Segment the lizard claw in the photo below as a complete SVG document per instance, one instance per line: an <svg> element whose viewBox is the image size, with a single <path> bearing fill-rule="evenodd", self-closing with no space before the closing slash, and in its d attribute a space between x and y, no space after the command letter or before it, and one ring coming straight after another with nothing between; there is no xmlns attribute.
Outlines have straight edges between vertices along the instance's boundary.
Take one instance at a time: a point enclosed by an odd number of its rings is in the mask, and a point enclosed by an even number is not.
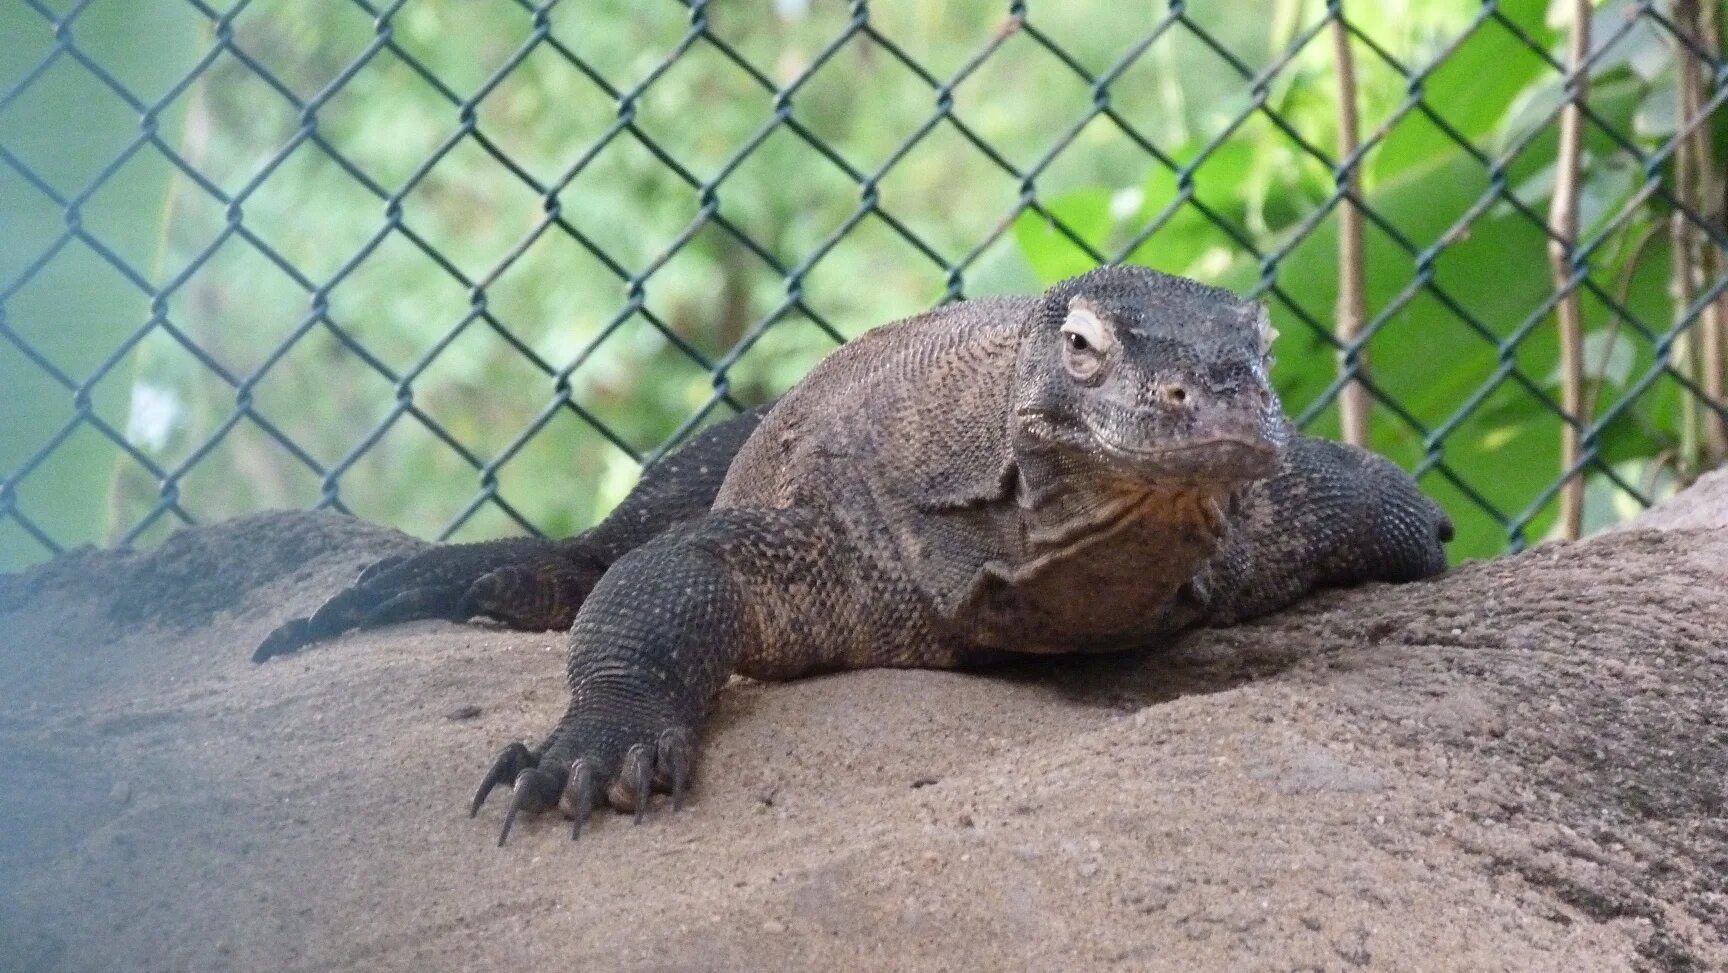
<svg viewBox="0 0 1728 973"><path fill-rule="evenodd" d="M670 793L672 811L680 810L684 793L687 787L694 744L689 733L681 729L674 728L664 731L657 740L656 785Z"/></svg>
<svg viewBox="0 0 1728 973"><path fill-rule="evenodd" d="M363 614L355 627L366 629L380 627L402 621L437 618L453 621L462 621L473 616L459 612L460 602L452 602L447 590L435 587L419 587L404 591L391 597Z"/></svg>
<svg viewBox="0 0 1728 973"><path fill-rule="evenodd" d="M573 765L563 794L560 800L560 808L573 819L571 840L579 839L583 828L589 818L597 797L597 788L596 776L590 762L586 760L578 760Z"/></svg>
<svg viewBox="0 0 1728 973"><path fill-rule="evenodd" d="M554 805L564 783L555 772L536 767L525 770L516 778L510 805L506 813L497 843L500 848L504 846L518 813L525 810L532 812L544 810Z"/></svg>
<svg viewBox="0 0 1728 973"><path fill-rule="evenodd" d="M624 769L614 787L616 793L625 782L629 782L632 794L612 798L615 805L625 802L633 803L633 823L639 825L644 818L652 792L653 762L653 752L647 745L639 743L631 748L625 756Z"/></svg>
<svg viewBox="0 0 1728 973"><path fill-rule="evenodd" d="M354 587L364 587L386 571L402 563L407 559L408 555L391 555L383 558L362 569L354 583Z"/></svg>
<svg viewBox="0 0 1728 973"><path fill-rule="evenodd" d="M309 621L303 617L286 621L270 632L260 643L252 655L252 662L261 663L277 655L289 653L303 646L317 637L310 630Z"/></svg>
<svg viewBox="0 0 1728 973"><path fill-rule="evenodd" d="M475 817L493 789L501 784L513 786L521 774L537 765L537 756L522 743L514 742L505 747L495 759L471 800L469 816Z"/></svg>
<svg viewBox="0 0 1728 973"><path fill-rule="evenodd" d="M597 747L584 745L571 738L576 729L561 726L538 750L517 742L503 748L491 765L470 802L470 816L475 815L492 791L503 785L514 788L500 836L500 845L507 838L519 814L545 811L555 807L572 820L571 840L578 839L588 824L593 807L603 799L619 812L631 813L638 824L648 815L654 791L669 792L673 810L679 809L688 788L695 749L694 734L682 727L668 727L656 733L625 732L617 742Z"/></svg>

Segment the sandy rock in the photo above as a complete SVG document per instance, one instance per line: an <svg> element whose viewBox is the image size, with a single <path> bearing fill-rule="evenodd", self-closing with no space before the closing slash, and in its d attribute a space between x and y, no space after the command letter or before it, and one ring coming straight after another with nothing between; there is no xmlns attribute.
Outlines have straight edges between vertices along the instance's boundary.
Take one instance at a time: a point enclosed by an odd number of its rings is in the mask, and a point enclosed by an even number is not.
<svg viewBox="0 0 1728 973"><path fill-rule="evenodd" d="M724 691L687 809L641 825L605 814L574 844L556 816L521 821L509 846L495 849L496 807L469 821L464 802L499 744L540 733L563 709L559 637L423 622L342 639L259 667L247 661L255 642L283 618L304 614L371 560L416 542L330 514L274 514L186 532L153 552L87 553L0 583L0 847L0 970L410 970L868 968L1591 970L1728 969L1728 530L1721 475L1639 527L1458 569L1430 583L1326 593L1271 620L1192 636L1160 653L1031 662L992 674L871 671L771 686L739 680Z"/></svg>

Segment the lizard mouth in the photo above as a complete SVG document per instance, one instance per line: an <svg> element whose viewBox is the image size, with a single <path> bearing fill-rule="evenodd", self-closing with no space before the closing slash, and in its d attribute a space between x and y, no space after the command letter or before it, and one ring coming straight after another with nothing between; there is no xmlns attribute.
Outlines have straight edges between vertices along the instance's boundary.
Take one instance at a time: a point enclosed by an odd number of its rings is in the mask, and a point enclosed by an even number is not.
<svg viewBox="0 0 1728 973"><path fill-rule="evenodd" d="M1168 478L1194 482L1244 481L1264 478L1276 470L1283 452L1268 439L1232 436L1216 436L1152 448L1137 447L1115 441L1095 428L1088 426L1095 442L1112 458L1143 474L1162 479Z"/></svg>

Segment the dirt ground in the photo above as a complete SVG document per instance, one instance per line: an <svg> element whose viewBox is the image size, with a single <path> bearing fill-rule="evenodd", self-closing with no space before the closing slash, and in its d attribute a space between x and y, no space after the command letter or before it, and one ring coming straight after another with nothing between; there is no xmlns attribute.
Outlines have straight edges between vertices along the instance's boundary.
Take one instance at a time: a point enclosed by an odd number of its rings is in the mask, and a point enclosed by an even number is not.
<svg viewBox="0 0 1728 973"><path fill-rule="evenodd" d="M1431 583L1327 593L1263 623L1193 635L1165 652L1027 665L988 675L873 671L778 685L736 682L723 693L691 805L638 826L609 814L574 844L562 819L529 819L500 850L496 805L469 821L464 804L499 744L544 730L563 708L561 638L426 621L348 638L257 667L247 657L260 637L285 617L305 613L372 559L416 542L336 516L280 513L184 532L150 554L82 554L0 584L0 970L289 970L1131 969L1136 970L1728 970L1728 477L1720 474L1632 529L1458 569Z"/></svg>

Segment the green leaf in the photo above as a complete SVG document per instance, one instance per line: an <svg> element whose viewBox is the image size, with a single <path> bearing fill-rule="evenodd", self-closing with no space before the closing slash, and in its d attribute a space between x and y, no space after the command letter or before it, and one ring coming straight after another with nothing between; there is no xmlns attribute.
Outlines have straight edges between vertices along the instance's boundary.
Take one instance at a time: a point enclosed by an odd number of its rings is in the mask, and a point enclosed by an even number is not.
<svg viewBox="0 0 1728 973"><path fill-rule="evenodd" d="M1517 97L1533 79L1544 76L1546 69L1525 42L1490 17L1426 77L1422 91L1423 101L1461 135L1478 144L1498 126ZM1418 108L1404 117L1379 147L1371 151L1367 172L1369 185L1407 177L1411 171L1430 167L1458 151L1453 137L1428 120ZM1499 14L1525 31L1540 46L1552 45L1555 34L1544 22L1545 0L1505 0L1499 4Z"/></svg>
<svg viewBox="0 0 1728 973"><path fill-rule="evenodd" d="M1631 375L1635 357L1630 335L1603 330L1583 335L1583 374L1586 379L1600 381L1605 379L1618 386L1624 386ZM1561 369L1557 361L1546 377L1546 385L1557 389L1562 383Z"/></svg>
<svg viewBox="0 0 1728 973"><path fill-rule="evenodd" d="M1194 276L1209 276L1207 264L1215 261L1220 265L1209 269L1216 274L1240 248L1238 243L1198 206L1186 202L1166 215L1166 211L1181 197L1179 173L1163 165L1155 165L1142 189L1141 205L1123 227L1124 233L1139 233L1156 218L1165 221L1128 256L1128 261L1172 273ZM1237 139L1223 143L1201 157L1208 140L1195 138L1171 156L1180 164L1192 168L1193 199L1234 226L1243 227L1256 193L1254 188L1255 146L1251 140Z"/></svg>
<svg viewBox="0 0 1728 973"><path fill-rule="evenodd" d="M1110 214L1111 192L1103 188L1087 188L1042 199L1043 207L1061 226L1032 210L1023 211L1015 220L1013 230L1017 242L1040 280L1047 284L1088 271L1097 265L1097 261L1075 242L1070 233L1101 253L1106 251L1113 222Z"/></svg>
<svg viewBox="0 0 1728 973"><path fill-rule="evenodd" d="M1439 428L1493 374L1499 360L1495 341L1470 329L1445 302L1420 291L1383 323L1368 347L1374 381L1395 392L1402 406L1427 429ZM1517 514L1557 475L1558 427L1522 389L1506 385L1438 446L1444 464L1503 511ZM1542 229L1519 214L1480 217L1466 234L1438 252L1433 268L1434 285L1492 333L1507 331L1541 303L1550 288L1545 260L1507 261L1507 253L1542 253ZM1335 356L1296 311L1329 328L1337 296L1337 224L1329 219L1300 241L1277 238L1265 242L1268 249L1292 247L1278 263L1279 296L1267 295L1268 304L1281 333L1275 378L1292 414L1307 408L1335 375ZM1486 189L1486 176L1475 161L1457 152L1426 171L1371 192L1368 201L1378 214L1420 249L1440 239ZM1366 235L1366 279L1370 313L1387 308L1416 275L1415 257L1382 231ZM1451 547L1454 557L1486 557L1504 549L1506 530L1437 474L1423 481L1453 511L1460 537ZM1410 467L1429 455L1423 433L1380 408L1374 428L1373 448ZM1237 290L1251 289L1259 278L1259 263L1243 260L1222 281ZM1312 431L1336 436L1333 408ZM1538 530L1552 516L1544 512Z"/></svg>
<svg viewBox="0 0 1728 973"><path fill-rule="evenodd" d="M7 322L40 355L81 385L148 316L149 298L96 252L75 241L61 249L6 303ZM4 144L63 196L75 196L93 183L137 135L138 117L71 58L62 57L28 87L0 118ZM79 46L146 100L158 98L192 65L204 22L191 8L168 14L149 5L97 4L77 20ZM19 507L49 536L62 545L105 541L109 498L120 448L86 424L82 424L18 484ZM148 146L92 193L79 215L121 260L146 277L155 272L171 171ZM0 344L0 385L8 400L0 431L0 473L11 474L47 446L79 415L72 392L11 345ZM44 255L65 230L65 216L49 198L7 168L0 173L0 283L9 283ZM42 59L53 45L53 25L23 3L0 4L0 83L9 85ZM90 410L115 430L127 430L133 364L129 355L90 389ZM0 572L41 559L49 551L17 532L0 529ZM164 135L172 140L183 116L184 96L160 123Z"/></svg>

